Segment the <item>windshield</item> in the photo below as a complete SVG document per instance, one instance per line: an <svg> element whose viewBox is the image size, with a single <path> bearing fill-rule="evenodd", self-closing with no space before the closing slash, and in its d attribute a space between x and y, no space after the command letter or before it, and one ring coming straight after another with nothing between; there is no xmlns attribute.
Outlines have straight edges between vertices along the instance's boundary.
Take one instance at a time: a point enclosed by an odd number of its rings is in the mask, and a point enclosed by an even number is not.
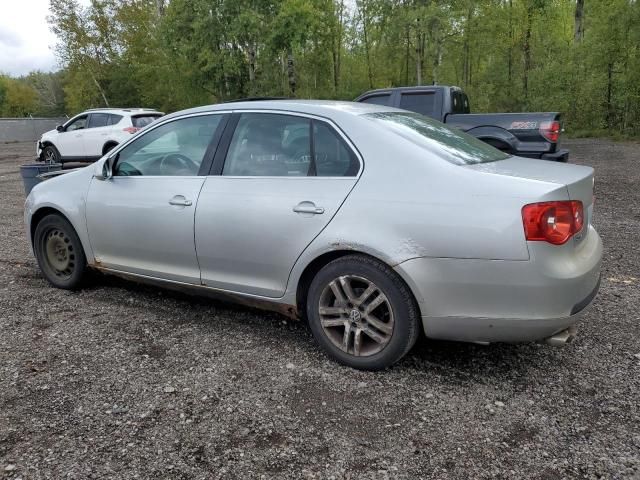
<svg viewBox="0 0 640 480"><path fill-rule="evenodd" d="M404 113L396 112L367 113L364 116L384 125L408 140L420 146L443 153L446 160L457 165L463 165L483 163L506 159L509 155L461 131L450 128L441 123L419 114L408 112Z"/></svg>

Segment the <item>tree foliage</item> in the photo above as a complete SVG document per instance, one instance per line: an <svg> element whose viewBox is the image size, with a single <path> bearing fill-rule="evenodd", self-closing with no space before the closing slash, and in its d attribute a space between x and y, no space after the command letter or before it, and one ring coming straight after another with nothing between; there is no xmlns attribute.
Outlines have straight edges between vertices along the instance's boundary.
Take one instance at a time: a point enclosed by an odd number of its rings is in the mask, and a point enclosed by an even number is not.
<svg viewBox="0 0 640 480"><path fill-rule="evenodd" d="M460 85L468 91L474 111L507 111L530 110L562 111L568 131L603 131L640 135L640 3L635 0L162 0L94 0L85 8L75 0L52 0L50 24L59 39L57 54L63 70L56 78L57 87L38 75L20 81L36 92L36 104L60 105L62 82L67 112L98 106L152 106L166 111L247 96L279 96L351 99L369 88L436 83ZM19 96L28 104L30 96L5 81L0 88L0 99Z"/></svg>

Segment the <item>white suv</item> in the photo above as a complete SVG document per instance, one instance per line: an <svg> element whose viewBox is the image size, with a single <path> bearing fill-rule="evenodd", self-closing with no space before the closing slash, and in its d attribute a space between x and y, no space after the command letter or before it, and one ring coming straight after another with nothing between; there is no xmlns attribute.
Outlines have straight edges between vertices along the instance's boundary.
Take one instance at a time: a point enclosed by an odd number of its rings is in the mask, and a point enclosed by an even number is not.
<svg viewBox="0 0 640 480"><path fill-rule="evenodd" d="M72 118L55 129L44 133L37 145L37 155L40 160L50 163L61 163L75 161L91 162L97 160L114 147L164 114L153 109L133 108L102 108L88 110Z"/></svg>

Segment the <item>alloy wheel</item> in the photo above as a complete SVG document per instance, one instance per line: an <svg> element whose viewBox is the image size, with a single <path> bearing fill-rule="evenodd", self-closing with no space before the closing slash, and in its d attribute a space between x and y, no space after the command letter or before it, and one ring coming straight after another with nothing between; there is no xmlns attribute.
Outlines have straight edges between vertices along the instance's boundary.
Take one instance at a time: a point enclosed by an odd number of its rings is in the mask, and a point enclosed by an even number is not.
<svg viewBox="0 0 640 480"><path fill-rule="evenodd" d="M344 352L356 356L369 356L377 353L384 349L392 338L395 320L392 307L387 297L378 286L364 277L351 275L345 275L334 279L325 286L320 297L318 306L319 310L320 323L325 334L330 341Z"/></svg>

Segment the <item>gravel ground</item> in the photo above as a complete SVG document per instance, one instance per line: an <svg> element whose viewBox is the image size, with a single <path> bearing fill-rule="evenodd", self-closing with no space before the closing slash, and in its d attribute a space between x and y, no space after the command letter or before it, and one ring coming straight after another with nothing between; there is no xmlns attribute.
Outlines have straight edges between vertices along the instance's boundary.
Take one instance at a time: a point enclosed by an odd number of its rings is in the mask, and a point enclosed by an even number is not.
<svg viewBox="0 0 640 480"><path fill-rule="evenodd" d="M579 326L578 340L562 349L534 344L482 346L422 340L399 365L382 373L357 372L329 361L315 346L306 326L277 315L150 288L112 278L100 277L92 287L76 293L53 289L43 280L28 250L22 227L23 193L17 166L32 159L33 144L0 145L0 477L13 478L357 478L370 479L403 478L472 479L493 478L640 478L640 329L639 320L640 144L595 140L566 141L575 163L593 165L596 170L596 225L606 243L602 287L594 305Z"/></svg>

